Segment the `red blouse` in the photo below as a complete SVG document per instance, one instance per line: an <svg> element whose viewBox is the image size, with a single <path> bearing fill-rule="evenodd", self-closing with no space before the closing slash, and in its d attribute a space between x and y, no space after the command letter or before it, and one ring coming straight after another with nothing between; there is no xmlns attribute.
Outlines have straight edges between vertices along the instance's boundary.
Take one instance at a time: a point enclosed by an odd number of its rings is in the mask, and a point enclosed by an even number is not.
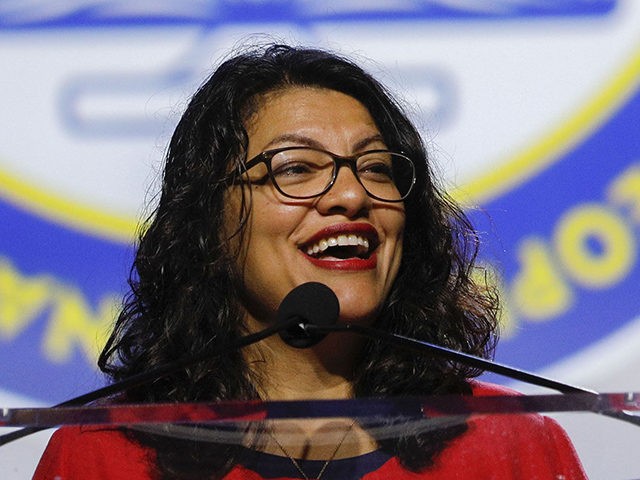
<svg viewBox="0 0 640 480"><path fill-rule="evenodd" d="M587 478L567 435L555 421L537 414L515 415L475 416L469 419L467 431L452 441L436 458L433 466L417 473L403 469L396 457L391 457L374 470L361 476L361 480L405 480L467 479L472 478L502 480L529 479L555 479L570 480ZM111 480L154 479L154 451L135 443L119 430L107 427L70 426L61 428L53 435L34 474L34 480ZM238 464L226 475L225 480L266 480L261 475ZM473 381L473 395L511 395L513 391L494 385ZM279 476L276 480L287 480L300 477ZM332 477L327 469L327 480Z"/></svg>

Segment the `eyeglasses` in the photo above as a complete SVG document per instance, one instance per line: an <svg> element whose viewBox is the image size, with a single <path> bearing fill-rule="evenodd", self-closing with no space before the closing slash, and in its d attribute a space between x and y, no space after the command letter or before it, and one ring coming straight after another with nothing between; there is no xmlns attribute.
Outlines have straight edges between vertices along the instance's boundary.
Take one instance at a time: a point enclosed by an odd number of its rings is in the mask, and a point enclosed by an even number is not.
<svg viewBox="0 0 640 480"><path fill-rule="evenodd" d="M319 196L331 189L336 180L340 167L347 165L370 197L384 202L399 202L407 198L416 180L414 163L405 155L384 150L372 150L363 152L353 156L340 156L324 150L309 147L293 146L264 151L245 163L246 171L261 163L266 165L268 174L252 183L265 183L268 177L283 196L296 199L307 199Z"/></svg>

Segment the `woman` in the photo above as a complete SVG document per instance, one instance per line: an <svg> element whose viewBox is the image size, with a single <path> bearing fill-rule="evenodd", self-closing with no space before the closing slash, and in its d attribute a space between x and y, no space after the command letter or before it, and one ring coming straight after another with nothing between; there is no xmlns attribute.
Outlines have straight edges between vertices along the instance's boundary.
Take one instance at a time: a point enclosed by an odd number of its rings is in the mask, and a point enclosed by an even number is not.
<svg viewBox="0 0 640 480"><path fill-rule="evenodd" d="M317 399L444 394L493 394L505 391L470 380L480 371L349 335L332 335L307 350L291 348L278 335L231 354L224 348L242 336L273 324L280 301L295 287L310 280L326 284L338 295L341 321L357 322L486 357L492 353L498 305L492 290L471 280L478 240L464 215L435 184L419 134L393 99L376 80L351 62L327 52L276 45L240 54L223 63L195 94L178 125L169 146L159 204L142 235L131 280L132 292L99 359L99 367L117 381L190 355L211 353L211 359L130 391L114 401L126 402ZM64 428L55 434L36 473L36 478L172 478L470 478L476 468L487 468L493 478L582 478L583 472L566 437L556 425L540 417L519 417L508 424L508 440L497 441L495 428L507 425L472 420L442 429L377 440L357 422L297 425L306 441L284 445L281 426L267 425L258 440L248 431L244 445L229 446L106 429ZM314 435L327 429L338 433L327 446L313 441ZM82 446L82 459L71 453Z"/></svg>

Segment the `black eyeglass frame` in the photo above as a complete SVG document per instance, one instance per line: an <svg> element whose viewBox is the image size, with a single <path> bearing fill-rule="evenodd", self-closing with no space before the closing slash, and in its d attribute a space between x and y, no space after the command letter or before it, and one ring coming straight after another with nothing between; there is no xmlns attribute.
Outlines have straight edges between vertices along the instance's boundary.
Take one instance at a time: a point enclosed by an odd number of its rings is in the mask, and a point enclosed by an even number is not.
<svg viewBox="0 0 640 480"><path fill-rule="evenodd" d="M368 150L351 156L341 156L326 150L307 146L292 146L273 149L264 151L247 161L244 165L243 170L247 173L251 168L263 162L267 168L268 176L279 193L286 197L296 199L309 199L321 196L330 190L334 185L341 167L347 165L369 197L381 201L391 203L396 203L404 201L410 194L416 182L416 177L415 166L412 160L404 154L383 149ZM334 163L333 173L331 180L322 191L316 194L303 196L292 195L283 191L276 180L272 171L271 164L273 157L280 152L292 150L304 150L311 150L329 155L332 159ZM386 153L401 157L407 160L412 170L412 179L406 193L399 198L394 200L384 199L371 193L363 183L360 178L357 169L357 162L360 157L373 153Z"/></svg>

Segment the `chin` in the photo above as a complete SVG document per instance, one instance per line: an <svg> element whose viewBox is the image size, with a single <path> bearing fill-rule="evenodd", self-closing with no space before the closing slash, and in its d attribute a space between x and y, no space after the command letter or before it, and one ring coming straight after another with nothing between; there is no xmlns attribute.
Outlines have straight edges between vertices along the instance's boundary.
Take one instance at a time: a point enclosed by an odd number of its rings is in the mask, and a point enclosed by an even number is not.
<svg viewBox="0 0 640 480"><path fill-rule="evenodd" d="M332 289L338 298L340 306L340 321L357 322L369 321L376 316L384 302L384 294L372 286L368 287L363 285L358 285L355 289L353 282L326 282L327 286Z"/></svg>
<svg viewBox="0 0 640 480"><path fill-rule="evenodd" d="M368 306L361 303L357 305L349 305L348 303L344 304L340 300L340 320L345 322L362 323L370 324L376 316L380 309L379 304Z"/></svg>

